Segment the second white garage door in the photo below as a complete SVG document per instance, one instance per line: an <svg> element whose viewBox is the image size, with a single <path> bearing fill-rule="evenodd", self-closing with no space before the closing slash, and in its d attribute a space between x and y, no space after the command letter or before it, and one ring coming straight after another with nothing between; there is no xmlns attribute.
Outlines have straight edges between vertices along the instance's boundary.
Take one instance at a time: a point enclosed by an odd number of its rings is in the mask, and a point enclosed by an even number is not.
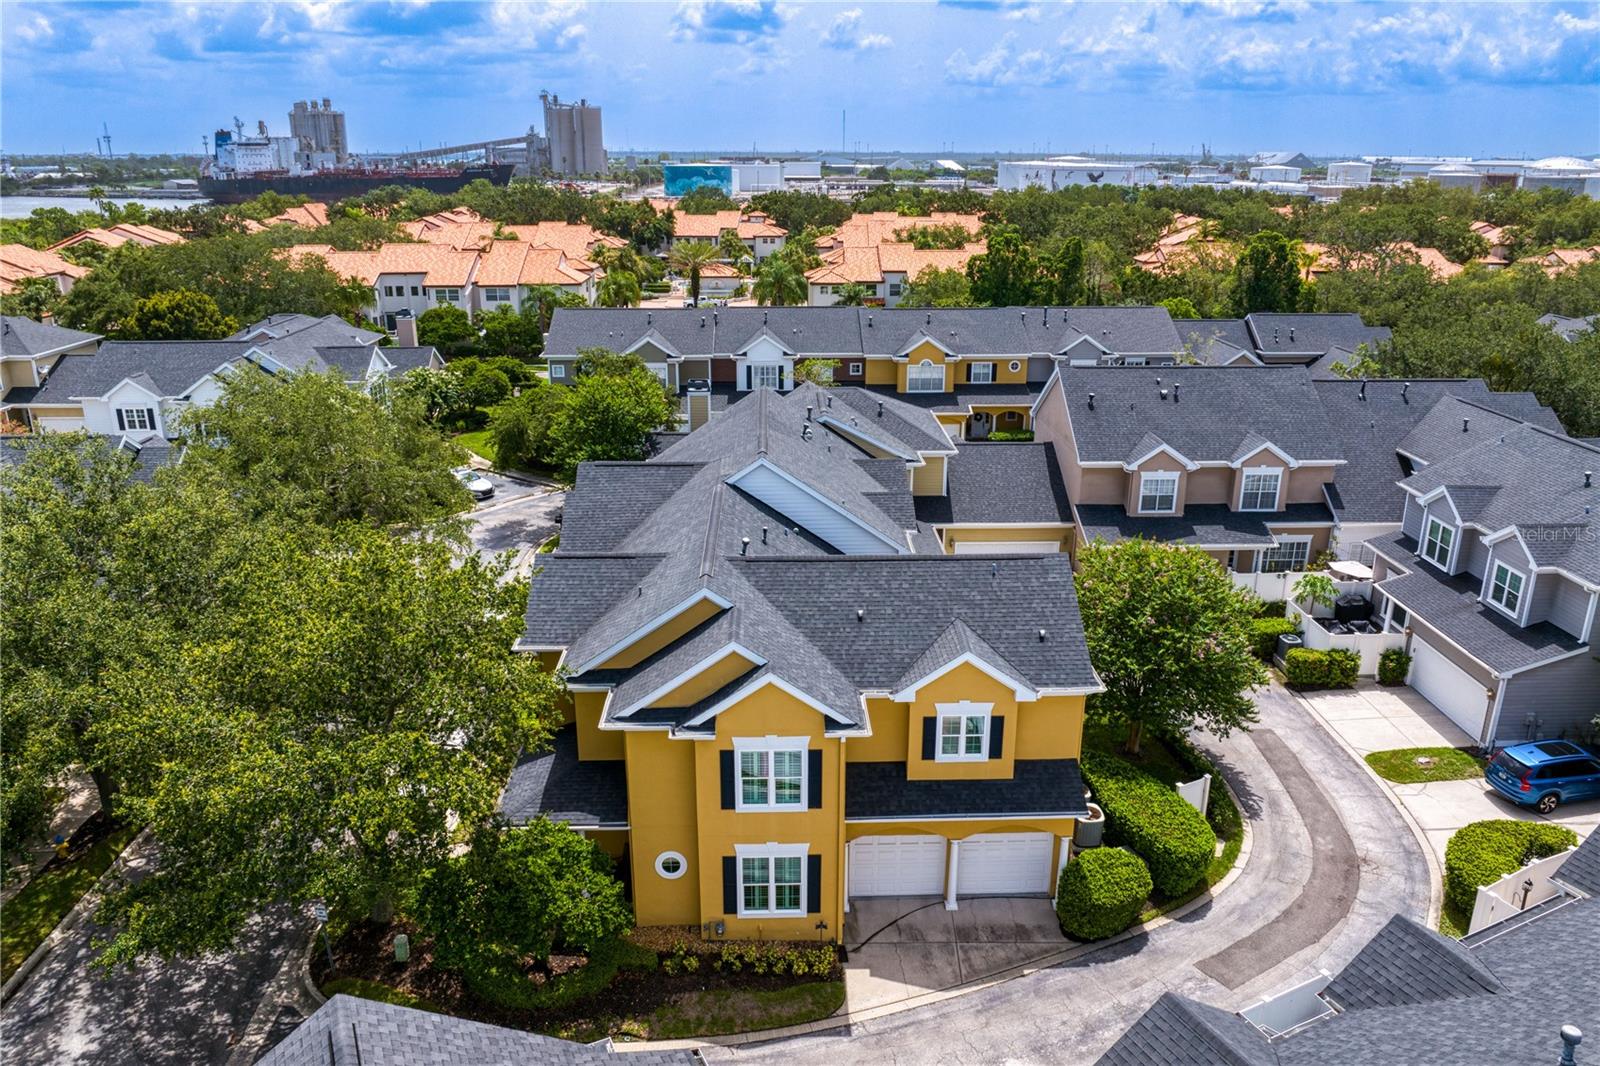
<svg viewBox="0 0 1600 1066"><path fill-rule="evenodd" d="M863 837L850 842L848 857L848 894L852 897L942 895L945 889L946 842L943 837L920 834L912 835Z"/></svg>
<svg viewBox="0 0 1600 1066"><path fill-rule="evenodd" d="M1488 699L1484 685L1464 671L1422 639L1415 639L1412 644L1412 663L1409 684L1476 740L1481 737L1488 706Z"/></svg>
<svg viewBox="0 0 1600 1066"><path fill-rule="evenodd" d="M1050 893L1052 838L1048 833L997 833L973 835L960 841L957 880L957 895L1000 895Z"/></svg>
<svg viewBox="0 0 1600 1066"><path fill-rule="evenodd" d="M956 541L953 553L957 555L968 554L1022 554L1029 555L1058 553L1060 549L1060 541Z"/></svg>

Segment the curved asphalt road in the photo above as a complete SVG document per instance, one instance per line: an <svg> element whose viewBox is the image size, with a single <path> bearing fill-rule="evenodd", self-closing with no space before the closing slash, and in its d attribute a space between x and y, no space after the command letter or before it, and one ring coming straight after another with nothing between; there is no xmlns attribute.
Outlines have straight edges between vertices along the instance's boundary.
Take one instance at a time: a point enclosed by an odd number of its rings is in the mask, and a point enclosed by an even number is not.
<svg viewBox="0 0 1600 1066"><path fill-rule="evenodd" d="M741 1047L701 1049L711 1062L860 1063L1092 1063L1163 991L1172 990L1232 1010L1315 973L1339 968L1397 911L1426 920L1432 889L1427 861L1418 842L1380 785L1334 741L1294 697L1275 685L1257 696L1262 719L1254 732L1206 743L1239 798L1252 829L1252 856L1240 876L1217 900L1152 933L1104 949L1082 959L947 1001L818 1034Z"/></svg>

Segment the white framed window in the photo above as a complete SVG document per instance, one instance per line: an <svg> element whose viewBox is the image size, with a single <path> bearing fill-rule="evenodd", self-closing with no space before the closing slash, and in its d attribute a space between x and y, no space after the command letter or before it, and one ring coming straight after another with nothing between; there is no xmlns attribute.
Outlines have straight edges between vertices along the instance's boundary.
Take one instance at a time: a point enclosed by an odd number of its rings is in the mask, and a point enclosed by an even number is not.
<svg viewBox="0 0 1600 1066"><path fill-rule="evenodd" d="M1176 508L1176 498L1179 476L1176 472L1149 472L1141 474L1139 508L1140 513L1174 513Z"/></svg>
<svg viewBox="0 0 1600 1066"><path fill-rule="evenodd" d="M778 364L750 364L749 369L750 388L764 388L781 389L783 375L783 367Z"/></svg>
<svg viewBox="0 0 1600 1066"><path fill-rule="evenodd" d="M935 749L935 760L940 762L953 761L982 761L988 758L989 738L992 704L964 702L937 705L937 745Z"/></svg>
<svg viewBox="0 0 1600 1066"><path fill-rule="evenodd" d="M138 431L153 431L155 427L155 416L153 408L138 407L134 408L117 408L116 413L119 430L127 432Z"/></svg>
<svg viewBox="0 0 1600 1066"><path fill-rule="evenodd" d="M512 301L512 291L510 287L484 287L484 303L507 303Z"/></svg>
<svg viewBox="0 0 1600 1066"><path fill-rule="evenodd" d="M859 362L852 362L848 364L848 373L852 376L861 376L863 373L863 363Z"/></svg>
<svg viewBox="0 0 1600 1066"><path fill-rule="evenodd" d="M1427 521L1421 552L1423 557L1443 569L1449 569L1457 532L1455 528L1430 515Z"/></svg>
<svg viewBox="0 0 1600 1066"><path fill-rule="evenodd" d="M549 363L549 375L551 379L564 379L566 376L566 365L563 363Z"/></svg>
<svg viewBox="0 0 1600 1066"><path fill-rule="evenodd" d="M1260 571L1268 573L1305 571L1309 557L1310 538L1306 536L1300 537L1286 537L1279 537L1277 543L1262 550L1260 554Z"/></svg>
<svg viewBox="0 0 1600 1066"><path fill-rule="evenodd" d="M434 297L437 304L448 304L459 303L461 296L461 290L456 287L442 287L434 289Z"/></svg>
<svg viewBox="0 0 1600 1066"><path fill-rule="evenodd" d="M764 845L735 845L738 871L738 912L739 916L801 915L805 913L806 888L807 844L788 845L768 843Z"/></svg>
<svg viewBox="0 0 1600 1066"><path fill-rule="evenodd" d="M1496 561L1489 586L1489 601L1514 618L1519 617L1519 609L1525 585L1525 575L1504 563Z"/></svg>
<svg viewBox="0 0 1600 1066"><path fill-rule="evenodd" d="M808 737L787 738L770 736L762 738L734 738L737 775L734 808L739 811L778 811L807 809L808 791Z"/></svg>
<svg viewBox="0 0 1600 1066"><path fill-rule="evenodd" d="M941 365L935 365L931 360L925 359L918 364L907 366L907 392L945 392L945 368Z"/></svg>
<svg viewBox="0 0 1600 1066"><path fill-rule="evenodd" d="M1240 511L1274 511L1278 509L1278 498L1282 474L1281 470L1274 468L1257 468L1244 470L1241 481L1241 495L1239 507Z"/></svg>
<svg viewBox="0 0 1600 1066"><path fill-rule="evenodd" d="M1008 368L1011 373L1016 373L1021 371L1021 362L1017 360L1013 360L1008 364Z"/></svg>
<svg viewBox="0 0 1600 1066"><path fill-rule="evenodd" d="M893 296L900 296L902 293L902 285L899 283L890 283L888 287L888 295Z"/></svg>
<svg viewBox="0 0 1600 1066"><path fill-rule="evenodd" d="M683 876L687 870L687 861L681 852L669 850L661 853L657 856L654 865L656 873L664 879L674 880Z"/></svg>
<svg viewBox="0 0 1600 1066"><path fill-rule="evenodd" d="M995 364L991 362L979 362L971 364L969 380L973 384L986 384L993 383L995 379Z"/></svg>

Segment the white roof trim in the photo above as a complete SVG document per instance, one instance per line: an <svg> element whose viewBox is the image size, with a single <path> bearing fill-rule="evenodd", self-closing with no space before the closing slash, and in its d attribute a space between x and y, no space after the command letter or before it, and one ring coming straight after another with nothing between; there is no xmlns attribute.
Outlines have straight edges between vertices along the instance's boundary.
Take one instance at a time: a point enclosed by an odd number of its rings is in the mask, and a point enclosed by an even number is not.
<svg viewBox="0 0 1600 1066"><path fill-rule="evenodd" d="M729 642L654 689L628 707L616 713L616 718L626 718L637 711L649 707L658 699L673 691L734 653L749 661L752 668L764 666L768 660L736 642Z"/></svg>
<svg viewBox="0 0 1600 1066"><path fill-rule="evenodd" d="M925 342L929 342L938 348L949 358L960 358L954 351L936 337L929 333L926 326L918 328L917 333L913 335L912 340L891 358L897 361L908 361L910 353Z"/></svg>
<svg viewBox="0 0 1600 1066"><path fill-rule="evenodd" d="M870 444L908 462L917 462L918 454L908 454L904 449L880 440L867 433L861 431L860 427L847 424L830 415L820 415L815 419L819 424L831 427L841 434L857 437ZM956 454L953 452L937 454Z"/></svg>
<svg viewBox="0 0 1600 1066"><path fill-rule="evenodd" d="M682 358L681 353L652 325L640 338L624 350L623 354L630 354L647 343L651 344L667 353L669 357Z"/></svg>
<svg viewBox="0 0 1600 1066"><path fill-rule="evenodd" d="M909 550L839 506L806 483L785 471L763 456L758 458L736 473L725 479L725 483L737 487L740 480L758 467L766 468L796 487L813 499L844 518L855 526L891 548L897 554L908 554Z"/></svg>
<svg viewBox="0 0 1600 1066"><path fill-rule="evenodd" d="M1270 451L1284 461L1291 470L1296 469L1301 465L1299 461L1271 442L1266 440L1261 446L1240 459L1229 461L1228 466L1234 469L1242 468L1246 462L1258 455L1263 451Z"/></svg>
<svg viewBox="0 0 1600 1066"><path fill-rule="evenodd" d="M1030 702L1037 699L1037 691L1024 683L1011 677L969 651L889 696L895 702L912 702L920 689L962 665L971 665L1011 690L1019 702Z"/></svg>
<svg viewBox="0 0 1600 1066"><path fill-rule="evenodd" d="M707 588L699 588L695 593L648 621L584 663L574 673L581 674L620 653L699 603L708 600L724 610L731 608L732 602Z"/></svg>
<svg viewBox="0 0 1600 1066"><path fill-rule="evenodd" d="M715 705L688 721L685 725L698 725L718 715L763 688L770 686L777 688L827 717L848 725L855 725L847 717L826 706L793 685L774 674L769 673L754 680Z"/></svg>
<svg viewBox="0 0 1600 1066"><path fill-rule="evenodd" d="M1179 462L1183 467L1185 471L1192 471L1199 468L1200 464L1191 460L1170 446L1163 442L1133 462L1111 463L1102 465L1119 465L1127 472L1136 472L1140 466L1156 455L1164 452Z"/></svg>

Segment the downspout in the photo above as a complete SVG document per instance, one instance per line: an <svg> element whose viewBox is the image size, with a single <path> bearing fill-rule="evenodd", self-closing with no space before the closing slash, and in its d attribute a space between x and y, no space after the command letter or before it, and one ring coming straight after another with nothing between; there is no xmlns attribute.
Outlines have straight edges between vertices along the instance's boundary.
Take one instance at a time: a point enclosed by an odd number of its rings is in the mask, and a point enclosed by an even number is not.
<svg viewBox="0 0 1600 1066"><path fill-rule="evenodd" d="M1493 739L1497 734L1499 721L1508 679L1498 674L1494 674L1498 683L1486 727L1486 735L1479 738L1484 750L1493 750Z"/></svg>
<svg viewBox="0 0 1600 1066"><path fill-rule="evenodd" d="M839 890L839 904L835 911L838 923L835 939L840 945L844 944L843 923L849 907L848 898L847 846L845 824L845 793L846 737L840 737L838 749L837 795L838 811L837 863Z"/></svg>

